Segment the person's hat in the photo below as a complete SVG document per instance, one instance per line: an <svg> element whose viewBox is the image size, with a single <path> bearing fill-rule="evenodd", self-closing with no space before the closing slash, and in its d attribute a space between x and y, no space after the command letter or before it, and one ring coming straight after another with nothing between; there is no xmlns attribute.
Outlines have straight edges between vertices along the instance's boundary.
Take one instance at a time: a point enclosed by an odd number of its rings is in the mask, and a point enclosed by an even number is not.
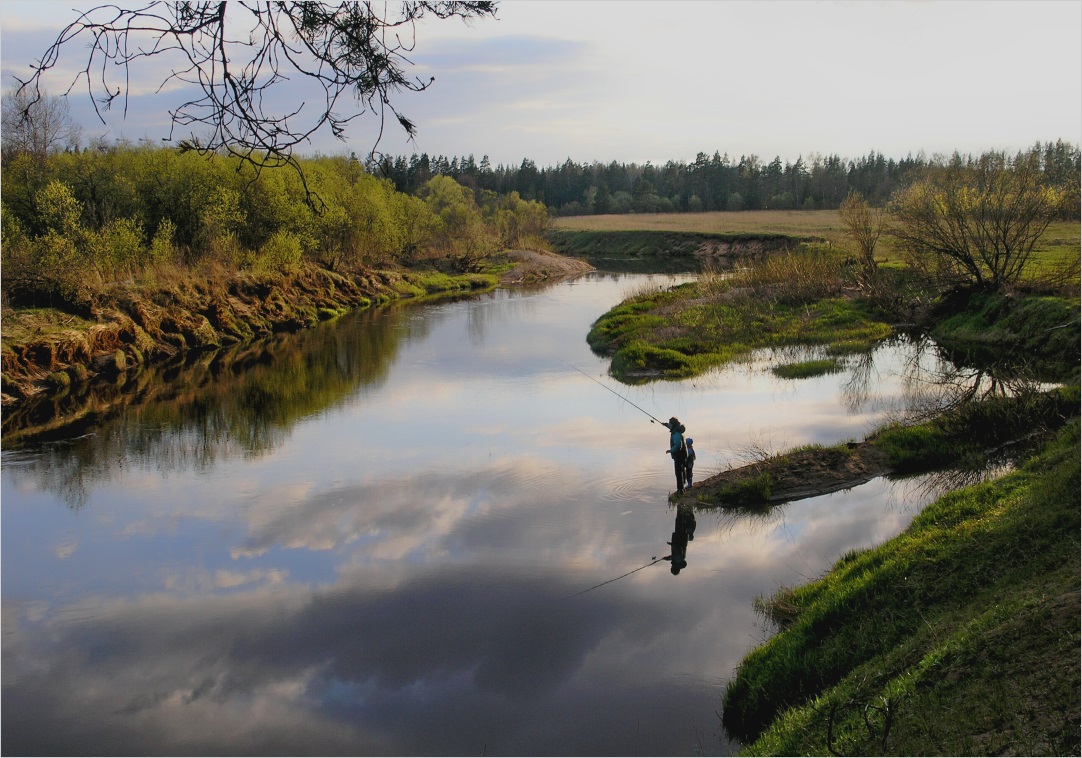
<svg viewBox="0 0 1082 758"><path fill-rule="evenodd" d="M669 422L671 423L669 424L677 424L679 423L678 419L675 416L670 418Z"/></svg>
<svg viewBox="0 0 1082 758"><path fill-rule="evenodd" d="M691 444L693 444L693 439L689 437L688 439L687 437L686 443L690 445Z"/></svg>

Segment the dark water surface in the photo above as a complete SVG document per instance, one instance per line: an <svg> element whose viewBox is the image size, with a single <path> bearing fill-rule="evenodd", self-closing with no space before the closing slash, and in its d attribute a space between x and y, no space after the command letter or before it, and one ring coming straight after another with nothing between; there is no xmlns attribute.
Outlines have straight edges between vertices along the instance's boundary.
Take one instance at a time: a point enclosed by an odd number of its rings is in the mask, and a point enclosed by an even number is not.
<svg viewBox="0 0 1082 758"><path fill-rule="evenodd" d="M591 322L645 281L668 287L671 277L597 275L530 293L499 291L476 299L368 312L222 356L195 357L154 380L128 408L71 439L4 449L2 463L2 746L5 754L726 754L735 750L720 728L721 692L744 654L769 634L752 611L755 596L820 575L847 550L874 545L902 530L929 497L919 482L875 481L850 491L791 504L752 520L699 510L685 570L674 576L664 560L608 583L667 554L676 515L666 498L674 485L664 429L571 367L587 372L659 418L681 417L698 451L698 477L744 461L754 451L858 438L916 392L907 345L887 346L846 372L804 381L779 381L761 364L744 365L692 381L623 387L604 376L607 366L584 342Z"/></svg>

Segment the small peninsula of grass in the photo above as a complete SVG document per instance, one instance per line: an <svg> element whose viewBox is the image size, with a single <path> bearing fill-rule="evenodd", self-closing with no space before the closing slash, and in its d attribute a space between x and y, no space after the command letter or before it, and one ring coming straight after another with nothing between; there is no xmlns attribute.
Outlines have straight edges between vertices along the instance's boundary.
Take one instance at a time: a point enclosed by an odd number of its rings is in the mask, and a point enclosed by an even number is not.
<svg viewBox="0 0 1082 758"><path fill-rule="evenodd" d="M728 276L706 275L697 280L668 290L640 292L597 319L586 338L596 352L612 355L611 374L629 383L658 378L677 379L701 374L709 369L742 358L756 349L797 345L825 345L835 354L865 350L892 333L884 315L868 302L846 296L843 260L828 251L777 254L754 268Z"/></svg>

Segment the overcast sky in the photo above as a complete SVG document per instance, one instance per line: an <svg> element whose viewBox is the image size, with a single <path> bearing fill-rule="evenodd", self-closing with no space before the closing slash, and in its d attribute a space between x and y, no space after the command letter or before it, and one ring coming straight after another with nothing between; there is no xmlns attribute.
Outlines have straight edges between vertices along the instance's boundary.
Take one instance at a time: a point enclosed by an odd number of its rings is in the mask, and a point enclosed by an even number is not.
<svg viewBox="0 0 1082 758"><path fill-rule="evenodd" d="M398 98L398 108L420 126L415 144L405 142L397 125L389 127L379 147L385 154L488 155L493 165L533 160L541 167L564 162L639 162L693 161L698 152L793 160L819 153L854 158L876 150L890 156L1027 148L1038 140L1082 143L1082 3L1077 0L834 2L815 1L685 2L510 0L500 3L496 19L433 21L419 25L411 75L437 78L428 92ZM6 89L12 72L24 70L74 15L72 2L5 2L0 3L0 57ZM143 97L132 99L126 119L119 111L108 115L108 127L94 120L85 91L71 94L73 109L85 123L86 134L159 139L169 134L164 104ZM377 136L378 122L366 117L351 124L346 144L327 136L313 144L312 151L367 154ZM72 45L61 65L86 65L75 56L82 43ZM65 89L70 79L48 84L54 95Z"/></svg>

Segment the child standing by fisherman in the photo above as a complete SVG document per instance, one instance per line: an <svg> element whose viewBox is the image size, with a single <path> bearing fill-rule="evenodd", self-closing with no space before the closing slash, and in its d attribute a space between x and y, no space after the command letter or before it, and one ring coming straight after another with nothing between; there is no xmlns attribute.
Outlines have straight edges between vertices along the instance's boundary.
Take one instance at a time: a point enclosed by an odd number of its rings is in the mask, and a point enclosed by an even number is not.
<svg viewBox="0 0 1082 758"><path fill-rule="evenodd" d="M688 489L692 487L692 483L693 469L696 458L696 454L693 445L693 439L689 437L686 440L686 447L687 453L685 471L685 485Z"/></svg>

